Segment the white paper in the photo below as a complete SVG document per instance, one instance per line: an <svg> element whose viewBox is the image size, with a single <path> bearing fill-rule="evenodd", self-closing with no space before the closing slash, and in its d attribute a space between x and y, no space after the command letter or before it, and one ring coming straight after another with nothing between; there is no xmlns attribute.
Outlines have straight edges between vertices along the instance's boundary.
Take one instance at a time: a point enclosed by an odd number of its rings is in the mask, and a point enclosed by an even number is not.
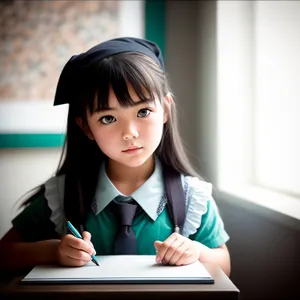
<svg viewBox="0 0 300 300"><path fill-rule="evenodd" d="M199 261L185 266L172 266L155 263L155 256L151 255L114 255L110 256L96 256L100 266L97 266L91 262L84 266L80 267L64 267L49 265L51 266L36 266L23 280L23 282L41 281L42 282L81 282L85 281L90 282L97 281L95 282L134 281L141 282L145 281L150 282L153 280L156 282L168 280L171 282L176 280L183 281L209 281L213 280L211 276L205 268Z"/></svg>

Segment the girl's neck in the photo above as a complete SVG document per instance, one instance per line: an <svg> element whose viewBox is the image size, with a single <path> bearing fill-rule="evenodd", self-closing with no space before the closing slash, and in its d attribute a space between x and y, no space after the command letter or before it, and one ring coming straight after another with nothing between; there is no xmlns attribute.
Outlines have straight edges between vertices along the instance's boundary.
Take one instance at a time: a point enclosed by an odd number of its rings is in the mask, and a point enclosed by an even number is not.
<svg viewBox="0 0 300 300"><path fill-rule="evenodd" d="M111 181L120 192L126 195L130 195L137 189L151 176L154 171L155 167L155 162L154 157L150 157L144 164L138 167L129 167L111 160L108 160L106 172L107 172L107 175Z"/></svg>

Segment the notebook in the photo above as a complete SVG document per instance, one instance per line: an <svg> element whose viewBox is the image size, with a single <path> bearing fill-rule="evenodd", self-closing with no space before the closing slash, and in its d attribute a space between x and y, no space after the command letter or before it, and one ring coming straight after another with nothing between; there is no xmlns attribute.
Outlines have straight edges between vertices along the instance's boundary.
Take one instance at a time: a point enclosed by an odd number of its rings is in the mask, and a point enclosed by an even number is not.
<svg viewBox="0 0 300 300"><path fill-rule="evenodd" d="M25 284L27 283L34 284L57 283L69 284L100 283L104 284L113 283L122 284L126 283L157 284L161 283L166 284L179 284L202 283L209 284L214 283L214 280L202 264L198 261L188 265L182 266L172 266L155 263L155 256L151 255L114 255L110 256L96 256L100 266L97 266L91 262L84 266L80 267L65 267L50 265L36 266L20 281Z"/></svg>

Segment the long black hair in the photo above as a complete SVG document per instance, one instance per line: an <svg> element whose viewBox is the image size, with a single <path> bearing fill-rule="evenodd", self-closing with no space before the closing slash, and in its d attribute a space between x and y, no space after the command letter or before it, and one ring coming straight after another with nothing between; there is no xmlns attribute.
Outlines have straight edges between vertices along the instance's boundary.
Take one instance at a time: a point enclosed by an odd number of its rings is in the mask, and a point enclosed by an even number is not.
<svg viewBox="0 0 300 300"><path fill-rule="evenodd" d="M149 57L135 52L118 53L104 59L89 68L82 77L80 83L70 92L69 109L66 137L58 170L56 175L65 175L64 211L66 218L77 226L84 224L93 199L97 183L100 164L107 159L94 140L89 139L79 126L77 120L81 118L83 126L87 126L87 112L92 113L108 106L109 90L112 89L121 106L125 107L135 104L128 91L129 83L133 88L140 100L145 101L153 100L157 97L168 114L168 119L164 126L161 142L155 152L156 157L165 165L185 175L200 177L189 162L179 134L177 120L175 104L173 100L167 105L166 96L170 91L166 74L156 62Z"/></svg>

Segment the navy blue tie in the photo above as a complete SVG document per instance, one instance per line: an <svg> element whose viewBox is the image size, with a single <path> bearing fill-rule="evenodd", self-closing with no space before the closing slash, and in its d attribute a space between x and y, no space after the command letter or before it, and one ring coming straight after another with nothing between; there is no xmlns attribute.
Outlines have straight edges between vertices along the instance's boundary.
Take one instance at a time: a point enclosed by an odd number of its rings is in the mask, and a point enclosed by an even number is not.
<svg viewBox="0 0 300 300"><path fill-rule="evenodd" d="M137 254L137 247L136 238L131 226L134 217L137 210L138 205L134 203L122 202L113 202L113 211L119 224L119 228L116 234L115 238L114 249L114 253L117 255L130 255ZM117 201L121 199L128 198L129 197L118 196L115 200Z"/></svg>

